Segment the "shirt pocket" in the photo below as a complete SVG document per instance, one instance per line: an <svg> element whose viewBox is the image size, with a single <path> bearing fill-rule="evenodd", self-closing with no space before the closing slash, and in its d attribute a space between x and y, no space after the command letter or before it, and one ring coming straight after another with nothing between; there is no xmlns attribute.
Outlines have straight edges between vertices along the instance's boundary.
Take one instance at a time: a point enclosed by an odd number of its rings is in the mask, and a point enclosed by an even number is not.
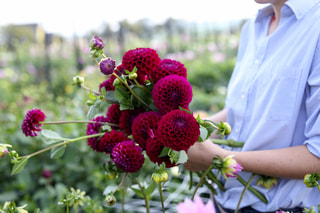
<svg viewBox="0 0 320 213"><path fill-rule="evenodd" d="M273 67L264 80L268 82L265 86L266 88L264 92L266 96L264 100L266 108L265 113L266 111L266 120L291 120L293 116L294 111L296 107L297 95L298 97L299 79L300 74L299 72L300 68L290 66L278 67Z"/></svg>

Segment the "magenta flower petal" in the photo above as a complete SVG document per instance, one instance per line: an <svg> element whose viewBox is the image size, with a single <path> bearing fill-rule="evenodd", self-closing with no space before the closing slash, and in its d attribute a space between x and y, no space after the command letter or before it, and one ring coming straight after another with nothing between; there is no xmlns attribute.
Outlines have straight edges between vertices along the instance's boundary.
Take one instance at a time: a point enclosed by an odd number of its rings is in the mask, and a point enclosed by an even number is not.
<svg viewBox="0 0 320 213"><path fill-rule="evenodd" d="M153 136L158 127L158 123L162 115L158 112L149 111L151 112L148 112L140 113L135 119L132 125L132 135L135 142L137 143L144 149L146 148L146 144L148 139Z"/></svg>
<svg viewBox="0 0 320 213"><path fill-rule="evenodd" d="M144 112L146 111L142 108L137 108L133 110L125 110L121 111L121 114L119 120L119 125L120 129L124 130L127 135L131 135L132 133L132 125L135 119L140 113Z"/></svg>
<svg viewBox="0 0 320 213"><path fill-rule="evenodd" d="M38 132L39 132L43 129L41 129L42 124L39 123L43 121L44 121L46 117L44 113L39 109L33 109L28 111L23 121L22 126L22 130L25 135L33 137L38 135L37 131Z"/></svg>
<svg viewBox="0 0 320 213"><path fill-rule="evenodd" d="M97 134L100 132L101 128L104 124L104 122L107 122L107 118L103 116L99 116L91 120L94 121L96 121L96 123L88 123L86 133L87 131L87 135L90 135ZM92 138L88 138L87 141L88 145L94 150L98 152L102 152L104 151L99 148L100 138L98 137L94 137Z"/></svg>
<svg viewBox="0 0 320 213"><path fill-rule="evenodd" d="M198 140L200 134L199 125L193 115L185 111L179 110L173 110L163 116L159 122L158 127L158 133L163 139L163 145L166 147L170 147L172 150L179 151L183 150L186 151Z"/></svg>
<svg viewBox="0 0 320 213"><path fill-rule="evenodd" d="M114 162L117 167L125 171L126 172L131 173L139 171L140 169L143 165L144 161L144 157L142 153L142 148L137 145L132 141L125 141L123 142L115 145L113 149L111 154L111 158Z"/></svg>
<svg viewBox="0 0 320 213"><path fill-rule="evenodd" d="M121 114L120 105L116 104L111 104L113 105L109 106L106 114L107 118L107 122L110 123L119 125L119 122ZM120 127L112 126L110 127L113 129L118 130L119 128Z"/></svg>
<svg viewBox="0 0 320 213"><path fill-rule="evenodd" d="M102 59L99 64L99 66L100 70L103 74L108 75L112 74L116 66L115 64L116 62L109 57L108 58Z"/></svg>
<svg viewBox="0 0 320 213"><path fill-rule="evenodd" d="M193 96L192 92L192 88L190 84L185 77L180 76L176 75L170 75L161 79L156 83L152 92L152 98L157 109L163 114L164 114L172 110L179 109L179 107L186 109L188 109Z"/></svg>
<svg viewBox="0 0 320 213"><path fill-rule="evenodd" d="M169 75L176 74L180 76L187 77L187 70L181 62L175 60L167 59L163 59L155 71L151 73L151 77L153 81L154 85L156 83L162 78Z"/></svg>
<svg viewBox="0 0 320 213"><path fill-rule="evenodd" d="M102 50L104 48L104 44L103 40L99 37L98 36L94 36L90 41L89 43L89 47L91 47L91 49L100 50Z"/></svg>
<svg viewBox="0 0 320 213"><path fill-rule="evenodd" d="M107 153L107 154L111 153L114 146L121 142L130 140L124 133L119 131L113 130L109 131L111 132L107 132L101 137L99 145L100 150L101 150Z"/></svg>

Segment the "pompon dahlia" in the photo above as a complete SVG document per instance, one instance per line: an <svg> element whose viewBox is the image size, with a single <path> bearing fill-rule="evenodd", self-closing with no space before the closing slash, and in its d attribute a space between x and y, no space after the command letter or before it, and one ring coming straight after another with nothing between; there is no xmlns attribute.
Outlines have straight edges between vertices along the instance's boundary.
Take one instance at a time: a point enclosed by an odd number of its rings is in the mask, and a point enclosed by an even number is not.
<svg viewBox="0 0 320 213"><path fill-rule="evenodd" d="M107 122L107 118L103 116L97 116L96 118L92 119L92 121L96 121L96 123L88 123L87 126L87 131L86 129L87 135L99 134L98 133L100 132L100 128L105 124L102 123ZM90 147L94 150L98 152L102 152L104 151L99 148L100 138L98 137L94 137L92 138L88 138L87 142Z"/></svg>
<svg viewBox="0 0 320 213"><path fill-rule="evenodd" d="M175 151L179 151L183 150L187 152L190 146L192 146L198 139L200 134L199 125L193 115L185 111L181 110L173 110L163 116L159 122L158 127L158 134L162 136L163 141L162 142L165 147L168 147Z"/></svg>
<svg viewBox="0 0 320 213"><path fill-rule="evenodd" d="M129 110L131 109L121 111L121 114L119 120L119 125L120 129L124 130L127 135L131 135L132 133L132 125L135 119L140 113L144 112L146 111L142 108L137 108L133 110Z"/></svg>
<svg viewBox="0 0 320 213"><path fill-rule="evenodd" d="M111 132L107 132L100 138L100 142L99 145L100 149L108 154L112 152L112 150L115 145L124 141L129 141L130 139L122 132L114 130L109 131Z"/></svg>
<svg viewBox="0 0 320 213"><path fill-rule="evenodd" d="M132 71L135 66L138 70L137 72L138 76L142 76L149 75L157 68L161 60L156 51L156 50L149 48L135 48L137 49L130 50L126 52L123 56L122 60L122 64L126 70Z"/></svg>
<svg viewBox="0 0 320 213"><path fill-rule="evenodd" d="M184 65L180 62L175 60L167 59L163 59L155 71L151 73L151 77L153 81L154 85L156 83L162 78L169 75L176 74L180 76L187 77L187 70Z"/></svg>
<svg viewBox="0 0 320 213"><path fill-rule="evenodd" d="M152 138L149 138L146 144L146 153L150 160L154 163L158 163L158 165L161 165L164 161L166 165L166 168L170 168L174 166L175 166L175 164L171 162L170 157L168 156L163 157L159 157L164 147L164 146L162 143L162 139L160 136L156 136Z"/></svg>
<svg viewBox="0 0 320 213"><path fill-rule="evenodd" d="M148 112L140 113L135 119L132 125L132 134L134 141L140 145L144 150L146 147L147 140L151 137L153 137L158 127L158 123L162 115L158 112L150 111Z"/></svg>
<svg viewBox="0 0 320 213"><path fill-rule="evenodd" d="M159 80L157 83L156 83L152 92L152 98L157 109L163 114L164 114L172 110L178 109L181 107L187 109L189 108L189 105L192 100L192 88L190 84L185 77L180 76L176 75L169 75Z"/></svg>
<svg viewBox="0 0 320 213"><path fill-rule="evenodd" d="M94 38L93 36L89 43L89 47L91 47L91 49L100 50L102 50L104 48L104 44L103 40L99 37L98 36L94 36Z"/></svg>
<svg viewBox="0 0 320 213"><path fill-rule="evenodd" d="M113 75L112 74L109 78L102 82L99 86L99 92L101 92L101 89L104 88L105 88L106 91L113 91L115 90L115 86L114 88L113 83L116 78L117 77Z"/></svg>
<svg viewBox="0 0 320 213"><path fill-rule="evenodd" d="M116 66L115 63L116 63L115 60L114 60L109 57L108 58L104 58L100 60L99 66L100 70L103 74L108 75L112 74Z"/></svg>
<svg viewBox="0 0 320 213"><path fill-rule="evenodd" d="M144 157L142 153L142 148L137 145L132 141L125 141L123 142L118 144L114 146L114 147L111 154L111 158L114 162L117 167L129 173L137 172L142 166L144 162Z"/></svg>
<svg viewBox="0 0 320 213"><path fill-rule="evenodd" d="M112 105L108 107L108 110L106 114L107 118L107 122L110 123L115 124L119 124L119 120L121 115L120 106L121 105L116 104L112 104ZM119 128L120 127L112 126L110 127L113 129L118 130Z"/></svg>
<svg viewBox="0 0 320 213"><path fill-rule="evenodd" d="M37 131L38 132L39 132L43 129L41 129L42 124L39 123L43 121L44 121L46 117L44 113L39 109L32 109L28 111L23 121L22 126L22 130L25 135L33 137L38 135Z"/></svg>

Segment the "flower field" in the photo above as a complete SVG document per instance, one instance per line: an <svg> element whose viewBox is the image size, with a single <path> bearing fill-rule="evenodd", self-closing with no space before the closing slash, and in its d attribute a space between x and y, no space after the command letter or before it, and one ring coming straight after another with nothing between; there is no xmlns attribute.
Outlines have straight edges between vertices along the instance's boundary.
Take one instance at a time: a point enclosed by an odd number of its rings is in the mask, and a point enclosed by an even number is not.
<svg viewBox="0 0 320 213"><path fill-rule="evenodd" d="M46 120L85 120L89 110L88 99L88 92L72 85L74 76L83 76L85 80L85 85L97 91L101 90L98 85L106 80L103 74L98 72L95 63L89 55L90 51L88 43L92 35L86 37L74 39L62 39L45 44L30 41L16 40L9 44L2 42L0 48L0 143L13 145L22 157L46 147L42 142L42 136L31 138L25 136L21 128L25 129L22 123L28 110L35 108L42 109L46 116ZM11 175L12 166L6 155L0 161L0 207L7 201L15 201L18 206L28 205L24 208L31 212L59 212L65 212L65 208L69 203L67 195L78 195L82 201L73 206L73 212L119 212L125 208L127 213L132 209L137 209L131 212L144 212L141 196L135 192L139 184L130 187L126 190L121 190L114 195L117 201L114 206L108 207L104 204L107 191L113 190L116 185L112 175L105 173L106 153L92 151L102 149L92 140L78 142L69 144L63 156L56 159L51 157L49 152L45 152L35 158L30 158L22 173ZM156 50L161 58L180 61L188 71L186 77L192 88L193 98L187 101L191 111L203 116L214 113L223 107L227 83L229 79L234 65L238 42L239 30L214 32L207 30L199 31L196 36L184 29L182 33L176 32L166 37L164 32L155 36L146 38L132 31L124 36L124 41L119 40L119 35L114 36L106 34L100 36L106 40L104 51L118 62L125 51L141 47L150 47ZM174 206L192 193L188 188L189 175L184 172L178 175L174 170L170 170L169 177L170 181L164 184L165 204L167 212L175 212ZM86 124L80 123L57 125L49 128L67 138L74 138L84 134L90 130ZM160 211L160 200L155 189L150 206L155 212ZM150 182L152 173L145 170L136 177L143 186L145 180ZM103 140L125 137L111 131L109 135L105 135ZM205 186L197 191L206 199L210 195ZM157 107L165 112L173 110L160 102ZM164 81L157 90L163 90L168 88ZM134 172L137 166L135 162L128 172ZM129 142L126 149L135 149ZM178 88L185 89L180 83L176 83ZM166 99L161 94L156 100ZM154 76L155 81L161 81L160 77ZM105 64L105 72L108 73L108 64ZM118 159L117 154L113 154L113 159ZM142 116L141 123L148 118ZM165 133L168 121L163 128ZM108 150L107 144L102 150ZM169 81L174 81L178 78L174 78ZM71 188L80 190L71 191Z"/></svg>

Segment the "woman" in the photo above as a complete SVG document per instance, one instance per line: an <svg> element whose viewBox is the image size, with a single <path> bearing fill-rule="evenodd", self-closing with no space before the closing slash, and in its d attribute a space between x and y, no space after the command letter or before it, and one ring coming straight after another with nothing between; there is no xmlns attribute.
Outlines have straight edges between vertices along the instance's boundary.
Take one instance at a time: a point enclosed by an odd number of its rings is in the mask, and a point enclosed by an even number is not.
<svg viewBox="0 0 320 213"><path fill-rule="evenodd" d="M264 203L251 193L247 191L240 207L243 212L273 212L277 210L287 210L294 212L302 212L304 207L308 208L320 204L320 193L317 188L307 188L303 182L303 178L306 174L315 172L320 173L320 0L256 0L257 3L270 3L259 12L256 17L245 24L242 31L237 61L232 77L229 83L225 109L210 118L215 122L226 121L232 126L232 132L228 137L237 141L244 141L245 143L242 149L223 149L207 141L203 143L197 143L188 152L189 159L184 168L193 171L205 170L210 164L215 155L225 156L232 155L244 168L240 175L248 181L252 173L265 175L279 178L277 185L271 189L257 188L268 198L268 204ZM237 204L244 187L235 179L229 178L224 184L227 191L223 193L219 192L216 199L224 210L231 212L236 209ZM255 185L256 178L252 183Z"/></svg>

